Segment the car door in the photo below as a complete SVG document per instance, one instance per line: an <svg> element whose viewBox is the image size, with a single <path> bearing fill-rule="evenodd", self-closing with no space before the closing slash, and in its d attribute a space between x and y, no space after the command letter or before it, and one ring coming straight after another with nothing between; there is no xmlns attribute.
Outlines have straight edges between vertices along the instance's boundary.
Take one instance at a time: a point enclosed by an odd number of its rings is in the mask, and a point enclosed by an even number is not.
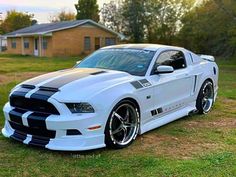
<svg viewBox="0 0 236 177"><path fill-rule="evenodd" d="M174 72L170 73L162 74L156 74L152 72L150 79L154 87L154 109L152 112L152 116L156 117L156 115L166 114L172 112L181 108L187 105L187 101L191 94L193 79L194 79L191 75L188 70L184 53L182 51L174 50L169 50L161 53L157 58L155 64L154 69L159 65L165 65L174 67Z"/></svg>

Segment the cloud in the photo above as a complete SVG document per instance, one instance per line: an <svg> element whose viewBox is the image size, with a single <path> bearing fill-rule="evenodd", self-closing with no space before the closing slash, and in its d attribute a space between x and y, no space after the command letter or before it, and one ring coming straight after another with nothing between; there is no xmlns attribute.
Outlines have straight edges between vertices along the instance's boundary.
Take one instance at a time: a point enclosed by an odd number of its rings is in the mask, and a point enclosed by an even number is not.
<svg viewBox="0 0 236 177"><path fill-rule="evenodd" d="M3 17L5 17L7 11L15 9L15 10L23 12L31 13L35 14L35 18L41 23L44 23L49 21L49 16L58 12L63 9L70 11L76 12L74 5L79 1L77 0L0 0L0 12L4 13L3 14ZM111 0L98 0L98 3L101 7L103 3L110 1Z"/></svg>

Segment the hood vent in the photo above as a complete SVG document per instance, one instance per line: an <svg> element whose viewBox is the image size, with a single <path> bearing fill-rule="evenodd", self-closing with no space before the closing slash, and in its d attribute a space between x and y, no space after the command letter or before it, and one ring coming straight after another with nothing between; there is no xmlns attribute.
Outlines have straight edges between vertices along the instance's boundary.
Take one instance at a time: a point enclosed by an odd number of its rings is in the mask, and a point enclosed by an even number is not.
<svg viewBox="0 0 236 177"><path fill-rule="evenodd" d="M91 75L97 75L105 73L108 73L105 71L98 71L100 72L91 73Z"/></svg>
<svg viewBox="0 0 236 177"><path fill-rule="evenodd" d="M42 91L47 91L54 92L58 92L60 90L57 88L47 87L41 86L38 88Z"/></svg>
<svg viewBox="0 0 236 177"><path fill-rule="evenodd" d="M21 85L22 88L31 89L35 89L36 87L32 85L22 84L24 85Z"/></svg>

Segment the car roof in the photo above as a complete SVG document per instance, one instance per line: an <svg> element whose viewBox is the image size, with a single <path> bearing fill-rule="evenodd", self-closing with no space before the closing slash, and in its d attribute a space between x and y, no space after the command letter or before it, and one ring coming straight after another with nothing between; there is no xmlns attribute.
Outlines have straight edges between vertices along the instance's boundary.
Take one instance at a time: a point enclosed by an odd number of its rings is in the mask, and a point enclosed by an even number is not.
<svg viewBox="0 0 236 177"><path fill-rule="evenodd" d="M164 45L156 44L122 44L120 45L114 45L101 48L104 49L119 49L123 48L132 49L140 49L144 50L157 51L159 49L172 49L183 50L184 48L173 46Z"/></svg>

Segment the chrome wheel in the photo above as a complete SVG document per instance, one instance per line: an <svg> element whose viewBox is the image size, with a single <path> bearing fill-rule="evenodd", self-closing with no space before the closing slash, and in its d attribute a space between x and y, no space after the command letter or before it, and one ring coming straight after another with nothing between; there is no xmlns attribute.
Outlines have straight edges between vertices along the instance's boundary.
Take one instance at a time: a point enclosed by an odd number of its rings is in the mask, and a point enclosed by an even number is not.
<svg viewBox="0 0 236 177"><path fill-rule="evenodd" d="M203 112L205 113L209 112L213 104L214 98L214 92L213 88L212 83L209 82L209 83L204 86L203 91L202 106Z"/></svg>
<svg viewBox="0 0 236 177"><path fill-rule="evenodd" d="M138 132L139 124L139 117L138 110L131 105L132 104L125 103L120 105L115 109L113 111L110 119L109 126L109 131L110 137L113 143L122 146L124 146L128 144L134 139L136 138Z"/></svg>

